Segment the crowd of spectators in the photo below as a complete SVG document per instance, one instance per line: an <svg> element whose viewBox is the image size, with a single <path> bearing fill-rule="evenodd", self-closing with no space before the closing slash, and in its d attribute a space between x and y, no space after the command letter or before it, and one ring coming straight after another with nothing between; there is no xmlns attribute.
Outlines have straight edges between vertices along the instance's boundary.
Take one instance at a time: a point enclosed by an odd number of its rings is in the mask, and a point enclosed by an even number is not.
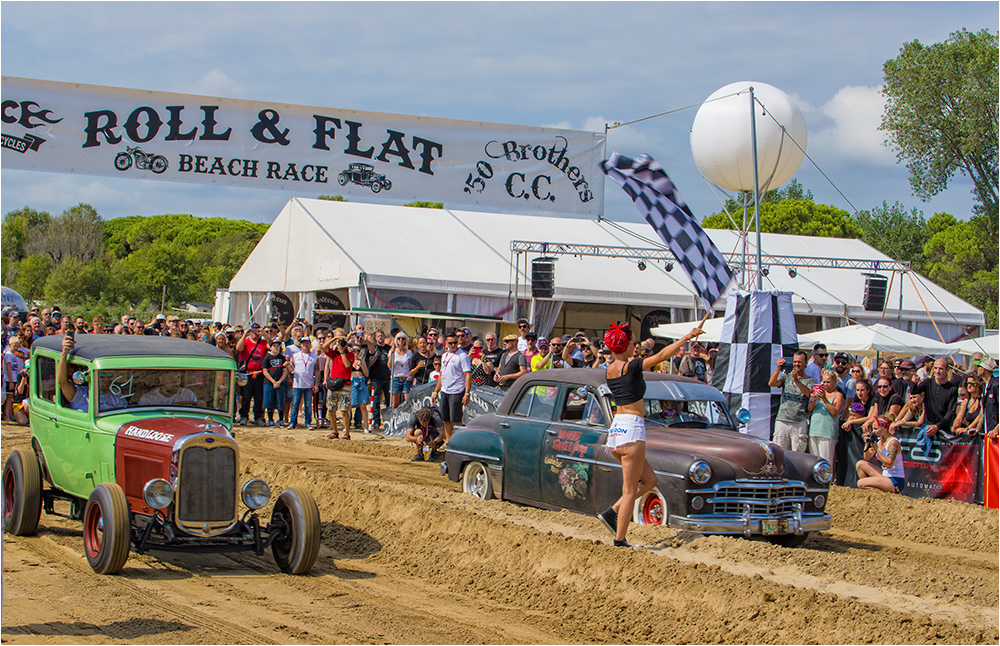
<svg viewBox="0 0 1000 646"><path fill-rule="evenodd" d="M499 338L491 331L480 337L461 327L446 335L432 326L413 338L399 330L367 332L360 323L353 330L317 328L298 318L289 325L225 325L159 314L147 321L126 315L116 322L63 315L58 307L32 307L23 323L15 312L3 312L4 420L28 424L24 401L27 396L26 364L31 343L41 336L65 333L71 326L76 334L133 334L178 337L213 345L232 356L249 380L239 389L236 424L243 425L328 427L330 438L350 439L350 431L380 429L389 410L399 407L416 387L433 382L434 419L412 417L407 436L421 449L446 442L461 417L473 385L507 389L520 375L550 368L606 367L612 353L598 337L588 337L584 331L547 338L536 333L528 319L517 320L518 333ZM983 433L995 439L998 433L996 361L976 354L967 372L945 357L923 357L919 367L908 359L886 358L870 369L851 355L839 351L832 358L823 343L809 351L799 351L790 359L779 359L768 384L782 392L772 440L784 448L818 454L835 465L835 482L843 485L852 466L863 481L893 491L899 443L887 441L901 428L911 429L928 448L935 439ZM673 373L712 383L717 350L695 341L651 370ZM651 356L655 351L654 339L636 340L636 356ZM851 464L848 455L869 455L882 464L883 474L873 465ZM429 441L429 425L440 429L440 440Z"/></svg>

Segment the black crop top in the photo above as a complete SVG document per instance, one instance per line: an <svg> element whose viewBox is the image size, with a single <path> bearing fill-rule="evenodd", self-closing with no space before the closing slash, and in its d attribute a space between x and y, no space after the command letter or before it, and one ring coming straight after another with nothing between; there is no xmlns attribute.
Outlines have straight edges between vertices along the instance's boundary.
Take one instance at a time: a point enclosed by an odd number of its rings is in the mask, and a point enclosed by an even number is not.
<svg viewBox="0 0 1000 646"><path fill-rule="evenodd" d="M607 377L607 384L611 391L617 406L627 405L642 400L645 394L646 387L643 376L643 358L635 358L627 364L625 372L619 377Z"/></svg>

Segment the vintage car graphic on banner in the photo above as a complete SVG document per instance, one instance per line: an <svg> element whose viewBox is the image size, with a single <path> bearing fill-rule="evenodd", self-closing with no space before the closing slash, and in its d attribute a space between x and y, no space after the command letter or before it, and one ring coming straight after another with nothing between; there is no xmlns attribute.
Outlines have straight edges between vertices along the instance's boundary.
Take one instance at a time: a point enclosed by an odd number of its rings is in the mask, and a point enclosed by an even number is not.
<svg viewBox="0 0 1000 646"><path fill-rule="evenodd" d="M602 215L605 177L598 167L605 154L605 133L599 133L251 101L49 81L3 76L2 81L2 161L4 168L123 177L315 193L334 191L361 200L380 194L389 199L434 201L481 210L534 211L588 215Z"/></svg>

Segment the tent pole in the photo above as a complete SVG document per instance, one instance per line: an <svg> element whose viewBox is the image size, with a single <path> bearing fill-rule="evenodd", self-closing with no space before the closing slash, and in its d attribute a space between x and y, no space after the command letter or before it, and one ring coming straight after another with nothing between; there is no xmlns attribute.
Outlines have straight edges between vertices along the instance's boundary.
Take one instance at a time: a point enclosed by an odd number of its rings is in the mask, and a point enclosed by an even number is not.
<svg viewBox="0 0 1000 646"><path fill-rule="evenodd" d="M762 258L761 241L761 225L760 192L758 166L758 155L756 138L755 107L754 89L751 85L749 89L750 97L750 106L751 128L753 171L754 184L755 206L756 235L757 251L757 290L763 290Z"/></svg>

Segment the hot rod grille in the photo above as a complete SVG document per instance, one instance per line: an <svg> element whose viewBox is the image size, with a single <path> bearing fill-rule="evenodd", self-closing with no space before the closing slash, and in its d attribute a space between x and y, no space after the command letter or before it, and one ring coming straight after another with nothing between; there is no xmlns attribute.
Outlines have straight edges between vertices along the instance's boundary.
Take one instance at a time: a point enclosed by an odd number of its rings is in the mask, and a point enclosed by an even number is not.
<svg viewBox="0 0 1000 646"><path fill-rule="evenodd" d="M794 510L794 505L808 502L805 486L791 486L749 487L727 486L718 488L715 494L711 497L710 502L714 504L714 513L739 514L743 513L744 505L749 505L751 514L791 514Z"/></svg>
<svg viewBox="0 0 1000 646"><path fill-rule="evenodd" d="M236 504L236 455L231 447L222 447L211 449L195 446L184 450L180 463L180 471L177 482L177 517L179 521L208 523L213 522L227 522L233 520Z"/></svg>

